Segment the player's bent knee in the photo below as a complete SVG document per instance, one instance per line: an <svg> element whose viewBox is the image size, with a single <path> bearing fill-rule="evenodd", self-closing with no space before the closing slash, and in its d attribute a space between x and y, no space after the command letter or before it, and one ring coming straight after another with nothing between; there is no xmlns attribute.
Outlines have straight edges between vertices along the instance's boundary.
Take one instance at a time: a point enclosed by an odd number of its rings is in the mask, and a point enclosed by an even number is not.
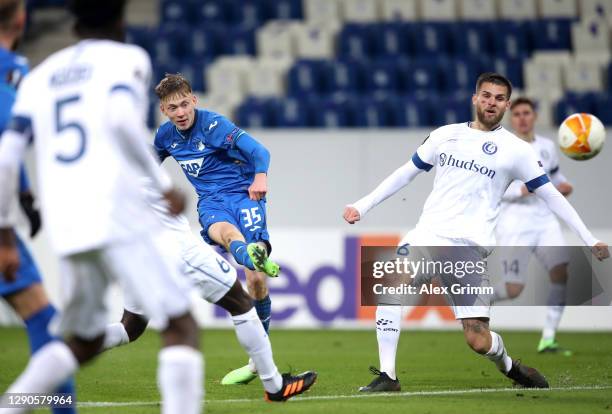
<svg viewBox="0 0 612 414"><path fill-rule="evenodd" d="M469 347L474 351L479 354L485 354L489 351L490 347L490 341L483 335L469 334L471 335L466 335L466 341Z"/></svg>
<svg viewBox="0 0 612 414"><path fill-rule="evenodd" d="M133 342L139 338L144 332L148 324L148 320L145 316L131 312L125 309L121 321L125 329L128 336L130 342Z"/></svg>
<svg viewBox="0 0 612 414"><path fill-rule="evenodd" d="M248 293L244 290L240 281L236 280L234 284L226 294L216 304L226 310L233 316L245 314L253 307L252 300Z"/></svg>

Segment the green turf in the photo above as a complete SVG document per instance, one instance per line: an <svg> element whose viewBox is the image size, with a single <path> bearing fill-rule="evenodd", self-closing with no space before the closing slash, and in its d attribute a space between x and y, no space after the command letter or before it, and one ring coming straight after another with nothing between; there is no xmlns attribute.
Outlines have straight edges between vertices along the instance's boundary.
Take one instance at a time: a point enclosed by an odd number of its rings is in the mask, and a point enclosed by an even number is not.
<svg viewBox="0 0 612 414"><path fill-rule="evenodd" d="M510 382L496 371L492 363L470 351L463 342L462 332L403 332L398 355L398 372L403 392L426 391L425 395L379 396L360 398L338 398L334 396L356 396L358 386L367 384L372 378L367 369L369 365L377 365L376 341L374 331L343 331L329 330L307 331L271 331L276 361L280 370L299 372L312 368L320 373L317 383L301 402L298 398L285 404L270 404L263 402L261 385L257 380L246 386L220 386L220 379L230 370L247 362L231 330L208 330L201 335L206 359L206 413L320 413L347 414L384 412L421 413L582 413L612 413L612 336L608 333L563 333L558 338L563 346L573 350L574 356L537 355L538 333L505 332L503 336L510 355L540 369L554 388L594 386L611 387L602 389L537 391L521 390L442 395L432 395L431 391L494 389L510 388ZM149 413L160 412L156 403L159 399L155 379L159 341L154 332L148 332L136 343L108 352L83 370L77 377L79 401L114 402L145 402L140 406L118 407L81 407L81 413ZM27 342L23 330L4 328L0 330L0 390L4 390L27 362ZM309 399L324 396L329 399Z"/></svg>

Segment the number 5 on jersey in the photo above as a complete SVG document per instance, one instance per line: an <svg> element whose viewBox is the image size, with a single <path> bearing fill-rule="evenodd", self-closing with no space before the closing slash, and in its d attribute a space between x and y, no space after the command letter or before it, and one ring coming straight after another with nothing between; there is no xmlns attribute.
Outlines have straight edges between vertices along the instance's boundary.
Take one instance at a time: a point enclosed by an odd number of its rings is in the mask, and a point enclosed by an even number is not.
<svg viewBox="0 0 612 414"><path fill-rule="evenodd" d="M81 95L73 95L56 101L55 108L55 130L58 138L64 136L66 132L71 131L77 135L78 141L77 149L73 153L60 152L56 153L56 159L61 162L66 163L70 163L76 161L84 154L86 147L86 133L84 127L79 123L75 121L66 120L66 108L71 105L78 103L81 99Z"/></svg>

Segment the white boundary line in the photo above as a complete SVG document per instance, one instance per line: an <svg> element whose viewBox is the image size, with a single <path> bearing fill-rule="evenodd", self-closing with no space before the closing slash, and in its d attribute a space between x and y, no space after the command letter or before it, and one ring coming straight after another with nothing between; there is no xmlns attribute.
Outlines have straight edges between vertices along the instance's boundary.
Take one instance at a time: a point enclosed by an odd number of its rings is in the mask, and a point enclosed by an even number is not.
<svg viewBox="0 0 612 414"><path fill-rule="evenodd" d="M431 396L461 395L487 393L507 393L511 392L520 393L526 392L530 393L541 392L565 391L605 390L612 389L612 385L595 385L591 386L556 387L547 389L501 388L479 389L417 391L393 393L376 393L341 395L301 396L291 400L291 402L310 401L336 400L341 399L354 399L384 397L408 397ZM140 406L156 406L161 403L157 401L137 401L115 402L104 402L86 401L77 403L77 407L117 407ZM228 399L224 400L220 399L206 400L205 404L242 403L262 402L264 398L252 399L244 398L246 399Z"/></svg>

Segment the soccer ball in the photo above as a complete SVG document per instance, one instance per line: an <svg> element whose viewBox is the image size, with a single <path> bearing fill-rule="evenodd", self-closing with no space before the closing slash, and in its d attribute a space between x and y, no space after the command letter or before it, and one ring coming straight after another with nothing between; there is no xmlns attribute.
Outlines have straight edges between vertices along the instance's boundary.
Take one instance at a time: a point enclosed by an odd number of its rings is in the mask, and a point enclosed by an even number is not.
<svg viewBox="0 0 612 414"><path fill-rule="evenodd" d="M558 133L558 139L561 151L567 156L575 160L587 160L592 158L598 154L601 150L605 141L606 133L603 124L598 118L593 115L585 113L577 113L571 115L564 120L560 126Z"/></svg>

